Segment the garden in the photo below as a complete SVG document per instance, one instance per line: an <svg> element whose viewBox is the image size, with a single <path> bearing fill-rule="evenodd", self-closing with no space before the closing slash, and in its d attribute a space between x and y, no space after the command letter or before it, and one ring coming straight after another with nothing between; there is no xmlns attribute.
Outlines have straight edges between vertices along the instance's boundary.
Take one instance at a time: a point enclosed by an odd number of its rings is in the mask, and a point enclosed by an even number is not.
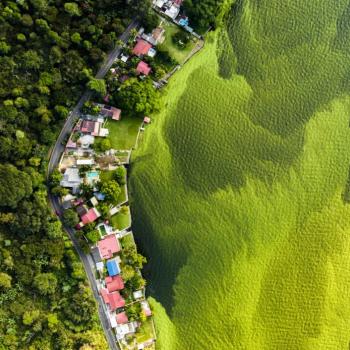
<svg viewBox="0 0 350 350"><path fill-rule="evenodd" d="M141 124L141 120L137 118L130 117L126 117L118 121L112 121L108 120L105 127L109 129L109 135L107 139L110 143L110 148L118 150L128 150L133 148L136 142L137 135ZM97 142L101 142L103 140L98 138Z"/></svg>
<svg viewBox="0 0 350 350"><path fill-rule="evenodd" d="M111 217L110 222L113 227L121 231L127 228L131 225L131 220L129 207L127 206L123 206L118 213L117 213Z"/></svg>
<svg viewBox="0 0 350 350"><path fill-rule="evenodd" d="M172 23L164 21L163 26L165 29L165 38L164 42L157 47L161 50L167 51L171 57L175 60L180 64L182 64L188 56L195 46L197 39L196 39L179 27Z"/></svg>

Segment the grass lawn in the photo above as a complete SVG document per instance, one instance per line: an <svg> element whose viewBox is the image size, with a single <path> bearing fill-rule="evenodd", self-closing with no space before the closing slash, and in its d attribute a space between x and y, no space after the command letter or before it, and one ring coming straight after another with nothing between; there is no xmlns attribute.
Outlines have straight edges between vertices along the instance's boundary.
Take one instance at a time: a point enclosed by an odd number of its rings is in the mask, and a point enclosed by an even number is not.
<svg viewBox="0 0 350 350"><path fill-rule="evenodd" d="M176 33L182 30L182 29L172 23L166 22L162 24L165 29L165 38L164 42L160 45L160 47L166 49L170 55L172 57L179 63L181 64L186 58L194 47L195 43L194 42L190 42L186 48L182 50L177 47L172 41L172 36Z"/></svg>
<svg viewBox="0 0 350 350"><path fill-rule="evenodd" d="M104 170L100 172L100 180L103 181L109 181L113 179L113 171L108 171Z"/></svg>
<svg viewBox="0 0 350 350"><path fill-rule="evenodd" d="M119 149L124 150L131 149L135 144L139 128L141 124L141 120L135 117L126 117L118 121L108 120L105 127L109 129L109 134L108 138L111 143L111 147L114 149Z"/></svg>
<svg viewBox="0 0 350 350"><path fill-rule="evenodd" d="M138 330L136 334L136 339L138 343L142 343L152 338L154 338L152 323L152 319L150 318L149 318L144 322L142 322L142 323Z"/></svg>
<svg viewBox="0 0 350 350"><path fill-rule="evenodd" d="M119 212L113 216L111 217L110 222L113 227L117 229L122 230L130 226L131 221L130 212L129 210L128 213L124 214L123 214Z"/></svg>
<svg viewBox="0 0 350 350"><path fill-rule="evenodd" d="M126 201L126 187L125 185L121 187L121 192L118 198L118 199L117 203L120 204Z"/></svg>

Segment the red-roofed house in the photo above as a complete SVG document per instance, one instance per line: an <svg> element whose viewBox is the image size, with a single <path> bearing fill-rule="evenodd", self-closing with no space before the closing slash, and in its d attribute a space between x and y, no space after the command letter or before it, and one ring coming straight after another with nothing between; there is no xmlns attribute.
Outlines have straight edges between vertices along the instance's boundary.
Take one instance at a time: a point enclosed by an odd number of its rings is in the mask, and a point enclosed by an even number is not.
<svg viewBox="0 0 350 350"><path fill-rule="evenodd" d="M124 306L125 306L125 301L118 291L111 293L110 293L105 289L101 289L100 292L101 295L105 303L105 304L109 305L110 310L113 311Z"/></svg>
<svg viewBox="0 0 350 350"><path fill-rule="evenodd" d="M127 321L129 321L127 316L125 312L121 312L116 315L116 320L118 324L125 324L129 322Z"/></svg>
<svg viewBox="0 0 350 350"><path fill-rule="evenodd" d="M132 52L134 52L132 53L138 56L145 55L149 52L148 51L152 48L152 45L146 41L142 39L138 39L136 44Z"/></svg>
<svg viewBox="0 0 350 350"><path fill-rule="evenodd" d="M145 116L143 120L145 122L143 123L149 124L151 122L151 118L147 116Z"/></svg>
<svg viewBox="0 0 350 350"><path fill-rule="evenodd" d="M111 106L105 105L104 105L101 110L100 113L105 116L107 117L111 117L114 120L120 120L121 110L117 108Z"/></svg>
<svg viewBox="0 0 350 350"><path fill-rule="evenodd" d="M98 122L94 121L87 120L83 120L83 121L80 128L81 132L90 134L93 136L97 136L99 135L99 131L100 125Z"/></svg>
<svg viewBox="0 0 350 350"><path fill-rule="evenodd" d="M102 259L108 259L112 258L114 253L118 253L121 249L119 243L119 242L114 234L107 236L101 240L97 243L99 252Z"/></svg>
<svg viewBox="0 0 350 350"><path fill-rule="evenodd" d="M94 222L97 218L101 216L101 215L96 208L90 208L86 213L81 216L81 219L84 225L87 224Z"/></svg>
<svg viewBox="0 0 350 350"><path fill-rule="evenodd" d="M119 275L118 275L111 277L109 276L105 278L105 280L108 292L112 292L117 291L124 289L124 283L122 277Z"/></svg>
<svg viewBox="0 0 350 350"><path fill-rule="evenodd" d="M136 69L136 71L140 74L149 75L150 71L151 71L151 67L145 62L144 61L140 61L137 66Z"/></svg>

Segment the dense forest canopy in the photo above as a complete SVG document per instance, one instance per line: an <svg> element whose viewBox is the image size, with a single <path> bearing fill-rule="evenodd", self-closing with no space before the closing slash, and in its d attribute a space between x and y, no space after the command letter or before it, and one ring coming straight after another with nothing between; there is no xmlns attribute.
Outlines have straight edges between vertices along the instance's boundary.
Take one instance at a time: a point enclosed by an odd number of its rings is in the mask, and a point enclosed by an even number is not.
<svg viewBox="0 0 350 350"><path fill-rule="evenodd" d="M57 134L70 109L77 101L87 85L96 86L93 76L108 51L114 47L120 35L135 16L142 16L141 20L146 27L153 25L155 20L149 1L139 0L94 1L90 0L80 1L18 0L20 1L0 1L0 233L0 349L106 349L107 345L98 322L95 303L85 277L85 273L69 241L63 233L60 222L52 215L47 203L47 191L45 182L48 148L54 143Z"/></svg>

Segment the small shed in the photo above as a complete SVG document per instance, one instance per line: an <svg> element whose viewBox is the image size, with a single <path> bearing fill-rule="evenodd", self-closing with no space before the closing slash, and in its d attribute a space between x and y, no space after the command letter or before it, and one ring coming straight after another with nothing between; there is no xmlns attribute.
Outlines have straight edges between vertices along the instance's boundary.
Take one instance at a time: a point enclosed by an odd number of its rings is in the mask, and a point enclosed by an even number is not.
<svg viewBox="0 0 350 350"><path fill-rule="evenodd" d="M143 294L142 290L138 290L134 292L133 293L133 297L135 300L143 298Z"/></svg>
<svg viewBox="0 0 350 350"><path fill-rule="evenodd" d="M148 56L152 58L155 57L157 51L153 48L150 48L147 54Z"/></svg>
<svg viewBox="0 0 350 350"><path fill-rule="evenodd" d="M98 205L98 201L94 195L90 200L91 204L95 207Z"/></svg>
<svg viewBox="0 0 350 350"><path fill-rule="evenodd" d="M120 60L125 63L128 61L129 57L130 56L126 55L122 54Z"/></svg>

